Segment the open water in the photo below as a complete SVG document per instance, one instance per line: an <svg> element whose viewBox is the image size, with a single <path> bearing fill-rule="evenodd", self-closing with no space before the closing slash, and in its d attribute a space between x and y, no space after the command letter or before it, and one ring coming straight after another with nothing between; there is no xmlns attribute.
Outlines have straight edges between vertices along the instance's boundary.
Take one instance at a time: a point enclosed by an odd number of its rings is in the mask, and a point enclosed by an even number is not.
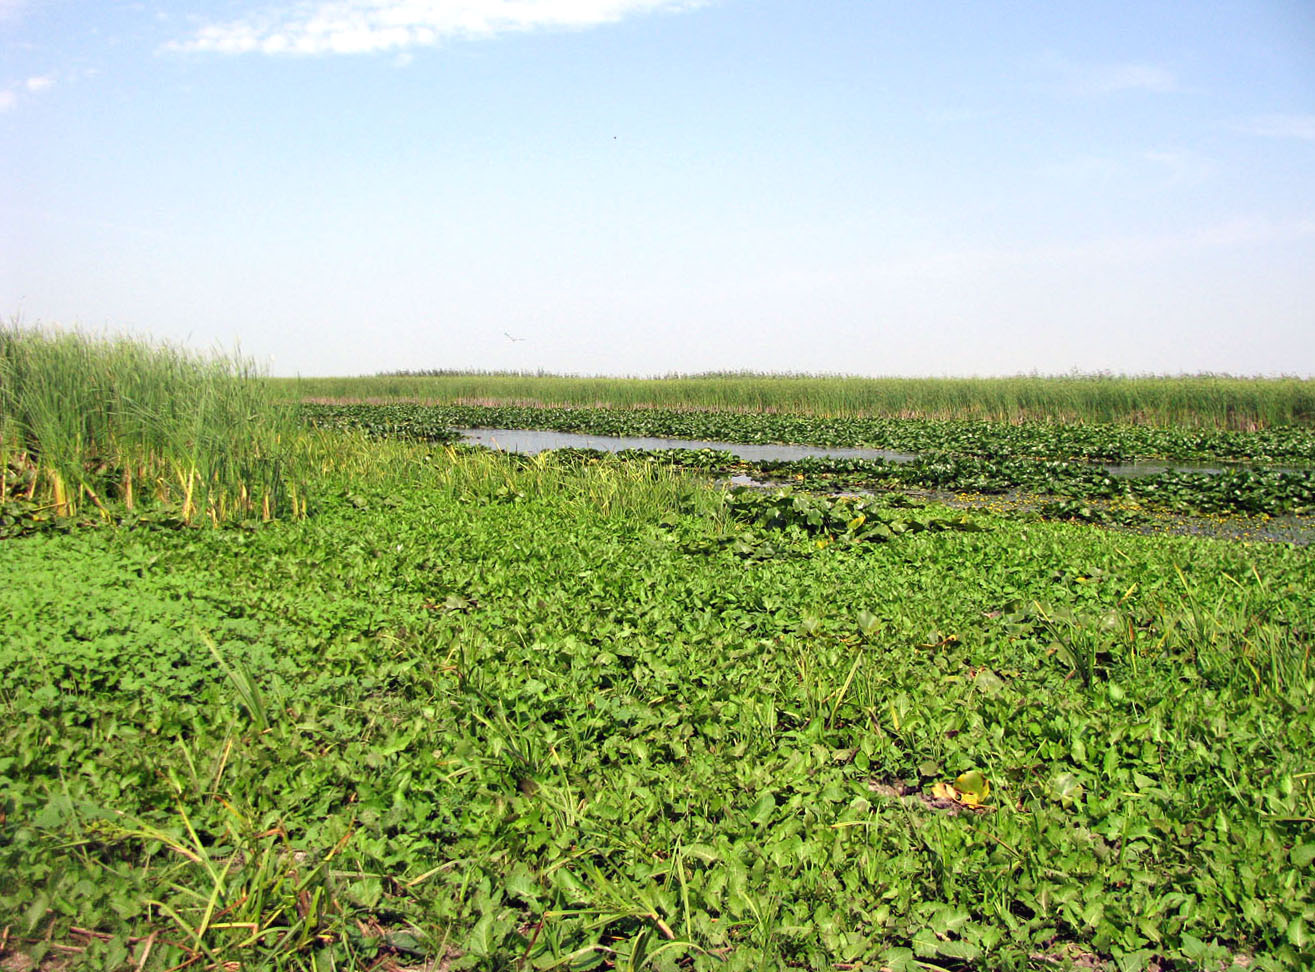
<svg viewBox="0 0 1315 972"><path fill-rule="evenodd" d="M896 462L914 461L917 455L888 450L775 444L761 445L673 438L590 435L543 430L459 429L466 442L510 452L533 454L546 450L576 448L604 451L681 449L726 451L747 461L794 460L809 456L881 459ZM1274 541L1308 545L1314 532L1308 517L1246 518L1233 521L1219 521L1204 517L1181 517L1158 526L1166 532L1197 534L1230 539ZM1170 470L1217 474L1229 467L1225 464L1172 463L1161 460L1103 465L1111 475L1128 477L1151 476ZM971 506L976 504L950 493L927 492L926 496L954 505ZM771 485L740 474L729 479L732 485L761 486ZM1035 505L1035 497L1007 501L1018 508L1030 508Z"/></svg>
<svg viewBox="0 0 1315 972"><path fill-rule="evenodd" d="M747 461L790 461L808 457L882 459L893 462L910 462L917 458L916 454L881 449L772 444L753 444L658 437L592 435L545 430L481 429L456 429L467 443L523 454L566 448L591 449L607 452L617 452L634 449L645 450L679 449L725 451ZM1111 476L1130 478L1152 476L1168 471L1218 474L1237 466L1156 460L1101 465ZM1277 471L1301 471L1295 467L1265 467Z"/></svg>
<svg viewBox="0 0 1315 972"><path fill-rule="evenodd" d="M542 451L567 448L592 449L608 452L617 452L633 449L651 450L680 449L726 451L746 461L791 460L814 457L874 459L879 458L897 462L913 461L916 455L888 450L797 445L761 445L671 438L591 435L542 430L478 429L457 429L467 443L482 445L508 452L535 454Z"/></svg>

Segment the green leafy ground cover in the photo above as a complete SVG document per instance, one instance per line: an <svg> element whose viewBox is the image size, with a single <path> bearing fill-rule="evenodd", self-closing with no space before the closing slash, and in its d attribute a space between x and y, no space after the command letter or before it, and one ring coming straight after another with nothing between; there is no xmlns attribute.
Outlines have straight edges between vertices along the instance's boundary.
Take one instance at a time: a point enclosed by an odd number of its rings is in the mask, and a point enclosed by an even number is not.
<svg viewBox="0 0 1315 972"><path fill-rule="evenodd" d="M1147 969L1297 968L1315 963L1315 735L1311 712L1315 573L1308 550L1123 534L890 501L722 492L654 464L466 455L379 442L360 460L374 467L322 485L308 518L251 528L178 528L162 521L35 533L0 544L0 928L12 953L89 968L457 968L938 969L1064 967Z"/></svg>

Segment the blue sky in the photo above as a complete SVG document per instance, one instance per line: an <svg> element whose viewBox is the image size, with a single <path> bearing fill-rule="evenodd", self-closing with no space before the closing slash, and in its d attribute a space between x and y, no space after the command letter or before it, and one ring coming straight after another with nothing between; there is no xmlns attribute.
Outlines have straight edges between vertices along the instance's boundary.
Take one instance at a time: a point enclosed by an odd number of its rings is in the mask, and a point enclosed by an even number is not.
<svg viewBox="0 0 1315 972"><path fill-rule="evenodd" d="M0 314L23 321L136 333L200 347L239 347L278 374L357 374L404 368L540 369L589 374L649 374L735 369L893 375L978 375L1083 371L1315 375L1315 6L1308 1L901 3L842 0L221 0L212 3L0 0Z"/></svg>

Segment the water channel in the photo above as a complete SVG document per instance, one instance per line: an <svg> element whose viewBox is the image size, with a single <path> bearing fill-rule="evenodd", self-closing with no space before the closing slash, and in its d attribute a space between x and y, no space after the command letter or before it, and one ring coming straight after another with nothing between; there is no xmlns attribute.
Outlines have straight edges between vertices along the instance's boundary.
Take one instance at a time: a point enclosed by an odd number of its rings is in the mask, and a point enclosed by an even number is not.
<svg viewBox="0 0 1315 972"><path fill-rule="evenodd" d="M466 443L522 454L536 454L543 451L568 448L591 449L613 453L628 450L654 450L677 449L724 451L746 461L792 461L808 457L878 459L894 462L910 462L918 458L916 454L882 449L777 444L755 444L657 437L595 435L544 430L480 429L457 429ZM1224 463L1202 463L1154 460L1099 464L1112 476L1130 478L1152 476L1169 471L1218 474L1229 468L1245 468ZM1274 471L1297 472L1297 467L1265 467Z"/></svg>
<svg viewBox="0 0 1315 972"><path fill-rule="evenodd" d="M746 461L795 460L810 456L876 459L898 462L912 462L918 456L893 450L772 444L753 444L657 437L591 435L542 430L483 429L457 429L466 443L526 455L563 448L592 449L608 452L629 450L702 449L728 452ZM1215 518L1186 516L1166 521L1160 528L1168 532L1212 536L1222 539L1262 540L1308 545L1315 534L1308 518L1293 516L1224 522ZM1219 462L1208 464L1152 460L1100 465L1112 476L1131 477L1153 476L1169 470L1215 474L1236 466ZM928 491L927 496L952 505L971 507L979 504L951 493ZM1023 509L1035 506L1036 497L1005 497L1003 503ZM729 478L732 485L761 486L771 485L742 474ZM1292 467L1265 467L1283 471L1301 471ZM998 505L1000 498L991 500Z"/></svg>
<svg viewBox="0 0 1315 972"><path fill-rule="evenodd" d="M915 459L915 455L892 450L771 444L765 445L655 437L592 435L543 430L482 429L457 429L466 443L481 445L509 452L532 454L548 450L571 448L616 452L635 449L644 450L680 449L726 451L746 461L794 460L810 457L877 459L906 463Z"/></svg>

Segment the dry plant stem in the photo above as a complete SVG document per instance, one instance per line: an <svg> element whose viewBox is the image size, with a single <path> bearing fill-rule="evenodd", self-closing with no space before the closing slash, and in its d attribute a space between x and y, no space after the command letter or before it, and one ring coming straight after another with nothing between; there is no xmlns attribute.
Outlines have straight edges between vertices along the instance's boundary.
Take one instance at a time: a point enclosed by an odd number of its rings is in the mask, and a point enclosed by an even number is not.
<svg viewBox="0 0 1315 972"><path fill-rule="evenodd" d="M143 939L138 940L144 942L144 946L136 966L137 972L142 972L145 968L153 947L158 931L153 931Z"/></svg>

